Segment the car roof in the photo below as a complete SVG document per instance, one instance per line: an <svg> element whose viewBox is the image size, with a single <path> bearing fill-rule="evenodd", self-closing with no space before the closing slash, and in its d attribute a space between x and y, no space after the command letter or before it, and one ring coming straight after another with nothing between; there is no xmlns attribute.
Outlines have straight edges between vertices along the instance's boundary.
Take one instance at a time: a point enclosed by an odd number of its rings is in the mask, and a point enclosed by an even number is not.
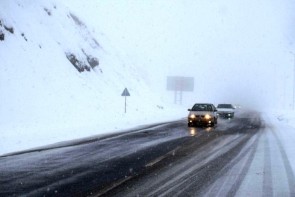
<svg viewBox="0 0 295 197"><path fill-rule="evenodd" d="M211 103L195 103L194 105L200 104L201 105L214 105Z"/></svg>
<svg viewBox="0 0 295 197"><path fill-rule="evenodd" d="M224 103L220 103L222 104L218 104L217 107L220 106L229 106L233 107L233 105L232 104Z"/></svg>

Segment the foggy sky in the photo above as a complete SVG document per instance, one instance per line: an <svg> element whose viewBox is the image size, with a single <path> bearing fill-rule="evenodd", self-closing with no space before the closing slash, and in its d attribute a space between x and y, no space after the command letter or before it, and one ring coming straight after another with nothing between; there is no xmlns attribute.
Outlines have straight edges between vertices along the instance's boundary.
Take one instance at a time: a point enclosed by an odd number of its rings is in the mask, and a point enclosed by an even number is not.
<svg viewBox="0 0 295 197"><path fill-rule="evenodd" d="M190 76L195 78L195 93L185 93L187 105L194 102L230 102L253 107L269 108L276 107L289 107L292 103L293 72L294 58L290 51L295 53L294 40L294 16L293 11L295 7L293 1L267 0L256 0L238 1L234 0L206 1L125 1L90 1L84 2L63 0L65 4L75 11L78 15L92 26L97 33L103 33L124 58L129 59L137 65L142 67L153 80L148 81L152 87L159 90L165 90L166 76Z"/></svg>

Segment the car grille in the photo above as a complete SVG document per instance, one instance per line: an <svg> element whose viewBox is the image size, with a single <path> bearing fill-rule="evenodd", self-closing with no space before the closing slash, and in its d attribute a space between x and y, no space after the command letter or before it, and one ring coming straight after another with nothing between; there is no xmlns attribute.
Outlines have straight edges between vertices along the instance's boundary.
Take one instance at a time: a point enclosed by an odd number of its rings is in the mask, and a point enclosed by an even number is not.
<svg viewBox="0 0 295 197"><path fill-rule="evenodd" d="M195 115L196 118L204 118L206 116L204 115Z"/></svg>

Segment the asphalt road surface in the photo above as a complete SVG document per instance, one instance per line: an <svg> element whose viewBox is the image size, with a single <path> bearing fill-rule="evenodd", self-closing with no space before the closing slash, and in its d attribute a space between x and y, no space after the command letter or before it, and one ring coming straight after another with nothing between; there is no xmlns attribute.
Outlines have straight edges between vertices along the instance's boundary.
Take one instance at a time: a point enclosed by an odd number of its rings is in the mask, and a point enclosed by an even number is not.
<svg viewBox="0 0 295 197"><path fill-rule="evenodd" d="M295 196L295 177L281 143L277 137L273 128L262 119L259 113L248 111L240 112L233 120L224 120L220 119L218 125L213 128L188 128L185 120L146 126L121 133L90 138L38 149L11 154L0 157L0 196L121 196L270 196Z"/></svg>

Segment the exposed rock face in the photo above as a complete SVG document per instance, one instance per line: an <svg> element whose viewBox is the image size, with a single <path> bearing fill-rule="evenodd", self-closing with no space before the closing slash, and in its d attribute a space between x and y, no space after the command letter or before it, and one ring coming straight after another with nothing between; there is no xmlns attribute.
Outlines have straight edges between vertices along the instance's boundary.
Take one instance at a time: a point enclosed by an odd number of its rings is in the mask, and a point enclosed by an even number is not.
<svg viewBox="0 0 295 197"><path fill-rule="evenodd" d="M13 27L9 27L5 25L4 26L5 30L9 31L12 35L14 32L14 31Z"/></svg>
<svg viewBox="0 0 295 197"><path fill-rule="evenodd" d="M86 71L90 71L90 67L84 62L78 59L77 58L73 53L66 53L66 56L67 58L72 64L79 72L84 72L86 69Z"/></svg>
<svg viewBox="0 0 295 197"><path fill-rule="evenodd" d="M4 41L5 37L5 35L0 29L0 41Z"/></svg>

